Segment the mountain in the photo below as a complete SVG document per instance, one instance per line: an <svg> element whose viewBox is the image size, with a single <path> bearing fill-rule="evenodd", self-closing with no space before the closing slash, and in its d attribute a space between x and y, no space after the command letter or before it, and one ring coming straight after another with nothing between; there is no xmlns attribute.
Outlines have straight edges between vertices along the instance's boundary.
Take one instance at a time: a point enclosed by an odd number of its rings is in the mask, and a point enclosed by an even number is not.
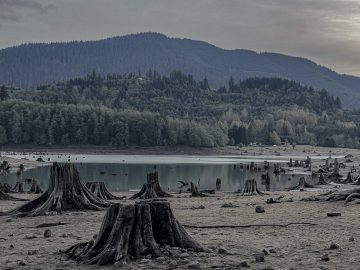
<svg viewBox="0 0 360 270"><path fill-rule="evenodd" d="M274 53L259 53L248 50L225 50L205 42L186 39L170 38L158 33L142 33L94 41L80 41L44 44L25 44L0 50L0 84L16 87L26 88L65 79L81 76L88 74L93 70L101 74L117 73L144 72L151 69L165 75L174 70L178 70L188 73L193 74L195 79L201 80L206 76L210 84L214 87L218 87L227 83L231 76L236 80L252 77L279 77L294 80L304 85L310 85L318 89L325 88L331 95L340 97L344 107L355 108L359 106L360 94L360 77L339 74L325 67L320 66L310 60Z"/></svg>

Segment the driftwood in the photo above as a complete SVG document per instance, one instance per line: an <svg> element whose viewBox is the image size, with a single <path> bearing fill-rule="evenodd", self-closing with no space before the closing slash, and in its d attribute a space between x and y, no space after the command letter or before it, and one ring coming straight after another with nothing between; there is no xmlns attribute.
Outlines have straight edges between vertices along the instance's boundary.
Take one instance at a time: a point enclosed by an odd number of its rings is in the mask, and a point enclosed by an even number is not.
<svg viewBox="0 0 360 270"><path fill-rule="evenodd" d="M191 195L189 196L194 197L206 197L209 195L206 195L203 193L199 191L198 190L197 186L192 183L194 182L191 182L190 185L190 189Z"/></svg>
<svg viewBox="0 0 360 270"><path fill-rule="evenodd" d="M35 194L39 194L43 193L43 191L40 186L38 182L36 182L38 181L33 179L31 183L31 185L30 189L28 193Z"/></svg>
<svg viewBox="0 0 360 270"><path fill-rule="evenodd" d="M162 190L162 189L159 182L158 174L156 171L155 173L151 173L147 174L147 183L145 183L140 191L132 196L130 199L149 199L161 197L171 197L173 196L169 194Z"/></svg>
<svg viewBox="0 0 360 270"><path fill-rule="evenodd" d="M189 228L208 229L227 228L241 228L260 227L287 227L293 225L307 225L312 226L319 225L315 223L303 222L289 222L291 223L283 224L259 224L239 225L205 225L201 226L193 225L185 225L184 223L183 227Z"/></svg>
<svg viewBox="0 0 360 270"><path fill-rule="evenodd" d="M80 210L99 210L109 206L109 203L102 201L91 193L81 181L78 172L72 164L59 165L55 162L50 169L50 180L48 189L39 197L7 213L9 215L14 215L22 217L27 216L36 216L52 214L53 212L62 213L63 211Z"/></svg>
<svg viewBox="0 0 360 270"><path fill-rule="evenodd" d="M43 228L50 227L59 226L66 225L69 223L57 222L55 223L43 223L36 226L34 227L37 228Z"/></svg>
<svg viewBox="0 0 360 270"><path fill-rule="evenodd" d="M164 256L161 251L160 247L166 245L173 247L186 248L192 248L194 251L199 252L205 250L196 241L191 238L180 223L175 219L169 202L164 200L155 199L140 201L134 205L129 205L113 204L107 211L96 239L88 242L76 244L65 251L69 258L73 259L82 264L110 265L111 264L122 265L131 260L137 260L145 256L150 255L154 257Z"/></svg>
<svg viewBox="0 0 360 270"><path fill-rule="evenodd" d="M216 180L216 190L219 191L221 190L221 180L222 179L218 178Z"/></svg>
<svg viewBox="0 0 360 270"><path fill-rule="evenodd" d="M244 189L243 190L241 195L244 196L261 195L265 194L259 190L257 186L257 181L256 183L255 179L250 179L252 180L246 180Z"/></svg>
<svg viewBox="0 0 360 270"><path fill-rule="evenodd" d="M331 191L324 194L322 194L317 197L319 200L334 201L345 201L345 204L360 204L360 188L354 188L356 189Z"/></svg>
<svg viewBox="0 0 360 270"><path fill-rule="evenodd" d="M96 196L101 199L106 200L121 200L127 197L124 197L126 196L120 198L110 193L106 187L104 182L87 182L86 185L87 188Z"/></svg>
<svg viewBox="0 0 360 270"><path fill-rule="evenodd" d="M15 193L24 193L24 183L22 182L16 182L15 186L13 187L11 191Z"/></svg>
<svg viewBox="0 0 360 270"><path fill-rule="evenodd" d="M314 186L307 183L304 177L301 177L299 181L299 184L298 185L288 189L289 190L295 190L299 189L301 191L305 189L303 188L314 188Z"/></svg>

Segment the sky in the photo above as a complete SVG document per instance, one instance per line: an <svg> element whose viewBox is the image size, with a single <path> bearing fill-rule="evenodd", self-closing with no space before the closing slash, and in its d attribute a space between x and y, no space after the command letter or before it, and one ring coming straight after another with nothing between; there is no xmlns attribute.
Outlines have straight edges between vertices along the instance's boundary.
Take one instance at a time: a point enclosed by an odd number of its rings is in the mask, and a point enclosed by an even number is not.
<svg viewBox="0 0 360 270"><path fill-rule="evenodd" d="M205 41L225 49L248 49L260 52L275 52L308 58L335 71L360 76L360 0L195 0L55 0L0 0L0 49L24 43L81 40L93 40L142 32L160 32L172 37L188 38Z"/></svg>

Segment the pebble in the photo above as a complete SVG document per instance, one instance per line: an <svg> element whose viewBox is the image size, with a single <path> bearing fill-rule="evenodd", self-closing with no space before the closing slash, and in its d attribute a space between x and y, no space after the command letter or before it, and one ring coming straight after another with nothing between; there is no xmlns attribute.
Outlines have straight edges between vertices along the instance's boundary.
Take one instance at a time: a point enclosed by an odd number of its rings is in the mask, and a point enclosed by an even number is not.
<svg viewBox="0 0 360 270"><path fill-rule="evenodd" d="M269 248L269 252L274 254L277 253L277 252L275 248L271 248L270 250Z"/></svg>
<svg viewBox="0 0 360 270"><path fill-rule="evenodd" d="M14 245L11 244L9 247L10 250L14 249Z"/></svg>
<svg viewBox="0 0 360 270"><path fill-rule="evenodd" d="M181 258L185 258L189 257L189 254L186 252L185 252L181 254L180 257Z"/></svg>
<svg viewBox="0 0 360 270"><path fill-rule="evenodd" d="M33 239L38 237L35 235L25 235L24 239Z"/></svg>
<svg viewBox="0 0 360 270"><path fill-rule="evenodd" d="M5 220L7 221L5 222L12 222L12 219L10 218Z"/></svg>
<svg viewBox="0 0 360 270"><path fill-rule="evenodd" d="M255 258L256 262L264 262L265 260L265 255L262 251L260 252L256 252L255 254Z"/></svg>
<svg viewBox="0 0 360 270"><path fill-rule="evenodd" d="M176 260L171 260L173 261L170 261L169 265L169 269L176 269L178 265Z"/></svg>
<svg viewBox="0 0 360 270"><path fill-rule="evenodd" d="M335 249L339 249L339 245L337 244L333 241L332 240L330 244L330 248L331 250Z"/></svg>
<svg viewBox="0 0 360 270"><path fill-rule="evenodd" d="M349 239L350 243L351 242L355 241L354 237L352 235Z"/></svg>
<svg viewBox="0 0 360 270"><path fill-rule="evenodd" d="M193 261L195 262L192 262L188 264L188 268L193 269L200 269L200 265L198 261Z"/></svg>
<svg viewBox="0 0 360 270"><path fill-rule="evenodd" d="M269 252L265 249L262 250L262 251L265 255L269 255Z"/></svg>
<svg viewBox="0 0 360 270"><path fill-rule="evenodd" d="M329 254L324 254L323 256L322 254L321 260L324 261L329 261L330 259L328 255Z"/></svg>
<svg viewBox="0 0 360 270"><path fill-rule="evenodd" d="M24 261L20 261L19 260L18 265L23 266L27 265L26 264Z"/></svg>
<svg viewBox="0 0 360 270"><path fill-rule="evenodd" d="M260 205L258 205L257 207L256 205L255 212L258 213L264 213L265 211L264 207Z"/></svg>
<svg viewBox="0 0 360 270"><path fill-rule="evenodd" d="M44 238L48 238L52 236L52 233L50 229L46 229L44 232Z"/></svg>
<svg viewBox="0 0 360 270"><path fill-rule="evenodd" d="M218 252L220 254L228 254L229 253L228 250L223 247L219 247Z"/></svg>
<svg viewBox="0 0 360 270"><path fill-rule="evenodd" d="M242 261L240 264L241 267L250 267L250 266L246 261Z"/></svg>

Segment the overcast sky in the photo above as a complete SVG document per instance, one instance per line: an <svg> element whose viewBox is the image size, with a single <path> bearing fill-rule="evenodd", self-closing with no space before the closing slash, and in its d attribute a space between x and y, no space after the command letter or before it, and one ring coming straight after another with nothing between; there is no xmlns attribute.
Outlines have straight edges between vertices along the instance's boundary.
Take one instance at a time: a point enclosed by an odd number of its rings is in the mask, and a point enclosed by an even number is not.
<svg viewBox="0 0 360 270"><path fill-rule="evenodd" d="M360 0L196 0L51 0L0 0L0 48L31 42L42 42L76 40L91 40L140 32L160 32L172 37L184 37L208 42L227 49L241 48L262 51L278 52L308 58L342 73L360 75Z"/></svg>

